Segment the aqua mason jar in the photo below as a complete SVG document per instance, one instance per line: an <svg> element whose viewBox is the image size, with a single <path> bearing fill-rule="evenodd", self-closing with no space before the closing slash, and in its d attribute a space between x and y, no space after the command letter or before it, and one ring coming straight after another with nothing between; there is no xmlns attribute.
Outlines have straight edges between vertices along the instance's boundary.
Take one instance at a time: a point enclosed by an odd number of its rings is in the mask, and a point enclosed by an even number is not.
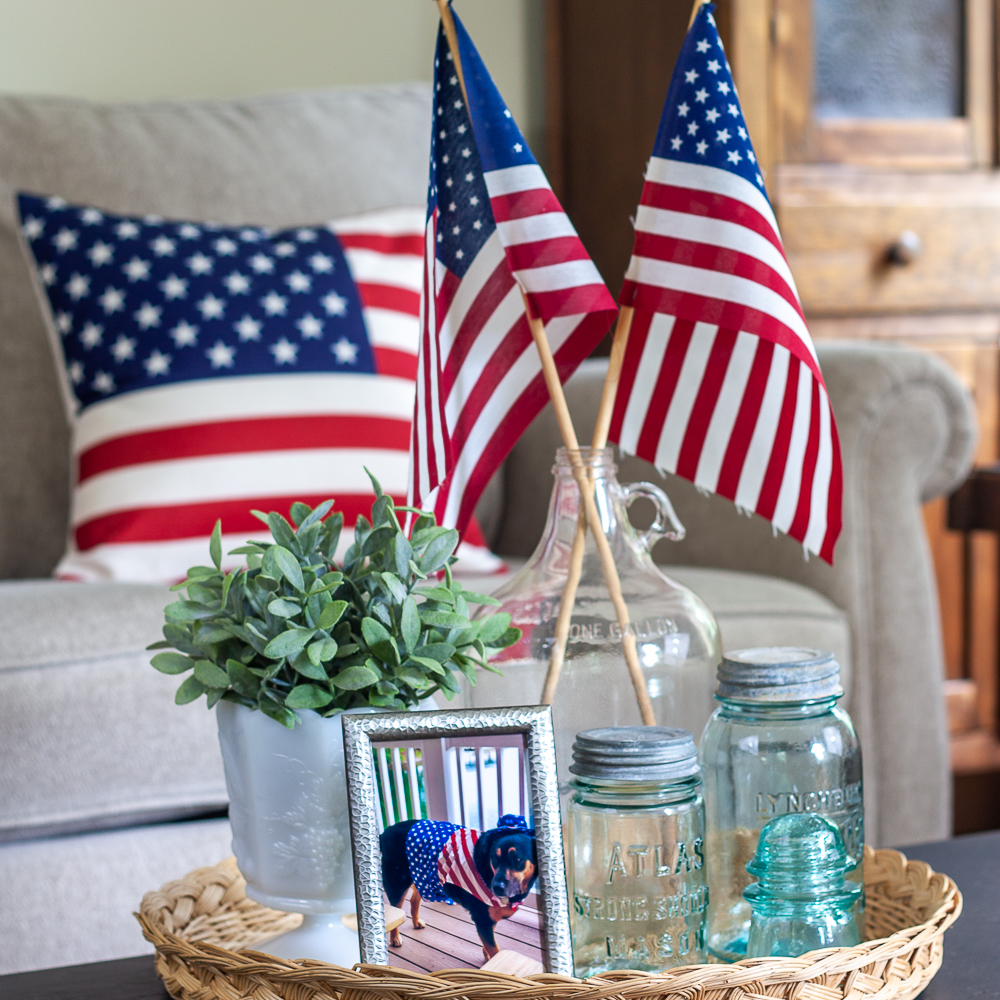
<svg viewBox="0 0 1000 1000"><path fill-rule="evenodd" d="M700 733L712 710L715 670L721 654L717 624L710 610L694 592L670 579L653 562L649 551L660 537L683 537L683 531L664 492L651 483L618 484L612 449L583 449L579 454L594 493L596 505L615 562L628 615L627 627L635 637L641 669L657 725L678 727ZM538 703L543 690L580 513L580 492L567 449L559 448L553 470L555 481L543 537L524 567L494 594L503 607L481 609L481 615L505 610L522 633L522 639L490 660L501 675L482 672L465 696L470 707L492 707ZM574 734L597 727L639 725L642 721L622 646L623 631L608 591L594 539L587 530L581 573L559 686L552 706L560 780L564 795L567 791ZM628 506L640 496L652 501L657 514L650 529L639 533L629 521Z"/></svg>
<svg viewBox="0 0 1000 1000"><path fill-rule="evenodd" d="M825 816L838 826L851 861L849 878L863 885L864 822L861 749L851 719L836 703L843 694L838 665L831 654L810 649L775 647L727 653L718 668L718 705L703 734L700 751L705 788L710 897L708 944L711 955L730 962L745 958L752 911L742 892L752 880L745 867L756 851L760 830L772 819L782 814L811 813ZM863 892L854 907L860 936L863 940Z"/></svg>
<svg viewBox="0 0 1000 1000"><path fill-rule="evenodd" d="M567 827L568 874L575 974L581 978L619 969L654 971L705 961L705 921L708 893L705 880L704 811L695 744L689 731L657 727L617 727L579 733L573 748L572 780Z"/></svg>
<svg viewBox="0 0 1000 1000"><path fill-rule="evenodd" d="M758 880L744 889L744 897L753 909L747 951L747 958L779 956L796 957L818 949L855 946L860 940L853 910L862 891L861 886L844 878L853 867L838 827L829 820L816 814L784 814L767 823L761 832L755 854L746 870Z"/></svg>

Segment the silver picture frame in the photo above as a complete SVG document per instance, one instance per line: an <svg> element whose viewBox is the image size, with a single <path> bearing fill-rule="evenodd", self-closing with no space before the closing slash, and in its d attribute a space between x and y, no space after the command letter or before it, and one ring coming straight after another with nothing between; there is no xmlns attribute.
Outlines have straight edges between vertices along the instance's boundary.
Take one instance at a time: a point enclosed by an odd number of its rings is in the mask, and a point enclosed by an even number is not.
<svg viewBox="0 0 1000 1000"><path fill-rule="evenodd" d="M361 961L368 964L389 965L389 954L385 925L379 837L379 797L373 749L378 743L523 734L526 781L534 820L542 959L546 972L573 975L571 934L552 716L549 705L490 709L343 715L343 724Z"/></svg>

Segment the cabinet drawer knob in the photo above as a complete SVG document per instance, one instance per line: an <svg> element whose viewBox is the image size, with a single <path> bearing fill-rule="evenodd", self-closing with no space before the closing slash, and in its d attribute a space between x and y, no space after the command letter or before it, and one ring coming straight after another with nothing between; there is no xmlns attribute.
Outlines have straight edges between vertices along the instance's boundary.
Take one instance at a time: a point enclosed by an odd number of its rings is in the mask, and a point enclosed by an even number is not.
<svg viewBox="0 0 1000 1000"><path fill-rule="evenodd" d="M887 258L889 263L901 266L909 265L923 253L923 242L917 233L911 230L905 230L900 232L896 239L889 247L887 251Z"/></svg>

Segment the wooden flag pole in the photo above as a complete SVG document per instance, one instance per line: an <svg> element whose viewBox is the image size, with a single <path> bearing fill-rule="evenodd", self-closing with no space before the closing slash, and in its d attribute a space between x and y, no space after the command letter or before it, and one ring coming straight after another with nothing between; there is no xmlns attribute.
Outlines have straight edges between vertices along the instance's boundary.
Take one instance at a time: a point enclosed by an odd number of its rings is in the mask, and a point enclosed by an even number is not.
<svg viewBox="0 0 1000 1000"><path fill-rule="evenodd" d="M655 726L655 719L638 656L636 640L629 626L629 617L611 548L600 520L587 472L580 457L579 446L550 346L541 320L532 316L532 311L522 287L526 315L541 362L546 386L555 411L562 438L569 455L579 487L586 520L595 539L605 579L622 633L622 645L643 723ZM437 0L443 27L467 108L468 101L455 28L448 0Z"/></svg>
<svg viewBox="0 0 1000 1000"><path fill-rule="evenodd" d="M541 704L551 704L560 678L577 591L582 571L586 530L586 511L581 509L571 554L567 579L561 599L554 639L554 644L541 699ZM595 453L606 446L626 348L634 312L632 306L621 307L618 318L591 447Z"/></svg>
<svg viewBox="0 0 1000 1000"><path fill-rule="evenodd" d="M570 626L580 579L585 548L586 519L585 511L581 509L571 554L567 580L562 594L555 632L555 640L541 698L541 704L552 704L564 661ZM622 307L619 313L598 415L592 441L592 451L598 451L606 446L624 357L634 313L633 307ZM687 30L693 25L699 10L707 0L694 0ZM448 0L439 0L440 5Z"/></svg>
<svg viewBox="0 0 1000 1000"><path fill-rule="evenodd" d="M711 0L694 0L691 14L689 20L688 29L689 31L694 22L700 7L705 3Z"/></svg>
<svg viewBox="0 0 1000 1000"><path fill-rule="evenodd" d="M545 381L555 412L561 435L569 456L578 485L585 519L595 540L605 580L622 634L622 645L631 680L634 688L643 725L655 725L656 721L639 660L636 639L630 627L629 617L612 551L600 519L593 493L592 482L580 456L579 447L559 376L541 320L533 318L525 296L525 306L531 331L541 360ZM572 600L567 602L565 590L561 601L559 625L563 617L563 607L569 607L564 628L566 636L582 564L583 544L581 540ZM552 694L558 679L558 673L552 683ZM563 655L565 650L565 635L562 642ZM546 692L549 687L549 679L547 675ZM578 546L574 540L574 554ZM582 538L579 526L577 536ZM549 674L553 671L550 661Z"/></svg>

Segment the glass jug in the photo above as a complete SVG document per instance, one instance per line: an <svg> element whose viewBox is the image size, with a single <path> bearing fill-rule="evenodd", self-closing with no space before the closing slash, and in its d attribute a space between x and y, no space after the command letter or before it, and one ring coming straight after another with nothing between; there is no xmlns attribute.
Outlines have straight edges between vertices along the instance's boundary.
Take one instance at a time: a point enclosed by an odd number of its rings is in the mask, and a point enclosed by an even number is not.
<svg viewBox="0 0 1000 1000"><path fill-rule="evenodd" d="M712 711L715 670L721 657L718 626L710 610L692 591L669 579L651 560L650 550L659 537L683 538L683 530L665 493L653 484L643 482L622 486L617 481L612 449L582 448L579 455L594 490L596 506L614 558L656 724L700 733ZM483 615L499 610L510 612L513 624L522 630L522 639L490 661L502 675L480 671L476 685L466 690L466 704L475 708L536 704L540 699L554 642L554 635L580 512L580 492L566 448L559 448L554 469L555 481L544 535L523 569L494 593L502 608L483 607ZM588 529L579 584L559 686L552 706L561 789L567 794L574 735L585 730L642 724L621 641L622 631L607 588L593 537ZM627 507L639 496L652 500L657 513L651 528L639 533L628 520Z"/></svg>

